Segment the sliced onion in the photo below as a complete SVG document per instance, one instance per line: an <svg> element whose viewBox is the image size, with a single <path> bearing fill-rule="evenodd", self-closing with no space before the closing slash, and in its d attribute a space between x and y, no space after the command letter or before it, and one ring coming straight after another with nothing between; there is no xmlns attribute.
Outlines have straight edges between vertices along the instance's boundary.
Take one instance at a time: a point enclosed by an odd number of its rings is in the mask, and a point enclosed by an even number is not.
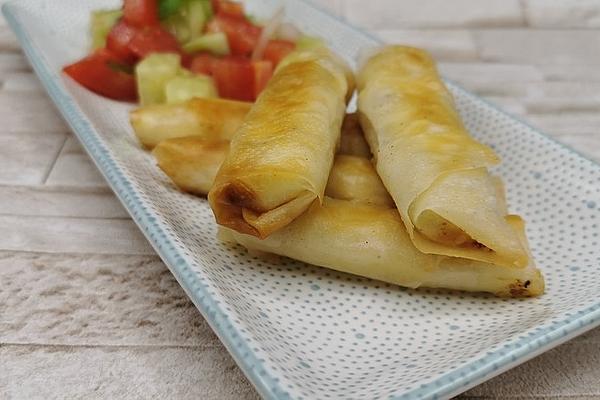
<svg viewBox="0 0 600 400"><path fill-rule="evenodd" d="M264 52L269 41L274 35L283 21L284 13L284 7L280 7L270 19L265 24L261 34L254 49L250 60L255 61L263 59Z"/></svg>
<svg viewBox="0 0 600 400"><path fill-rule="evenodd" d="M277 39L288 40L286 41L297 42L302 35L302 33L296 26L291 23L282 23L277 31L275 35Z"/></svg>

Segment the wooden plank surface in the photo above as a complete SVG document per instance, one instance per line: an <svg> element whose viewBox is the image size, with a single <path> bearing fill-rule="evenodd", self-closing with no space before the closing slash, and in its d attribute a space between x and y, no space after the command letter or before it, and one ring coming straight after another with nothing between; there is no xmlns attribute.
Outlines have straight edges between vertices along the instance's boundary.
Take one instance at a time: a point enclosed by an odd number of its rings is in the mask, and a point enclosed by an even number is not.
<svg viewBox="0 0 600 400"><path fill-rule="evenodd" d="M66 140L66 135L62 133L42 132L23 132L7 131L5 132L0 132L0 158L2 165L0 169L0 184L12 184L31 185L40 184L45 181L53 166L61 148Z"/></svg>
<svg viewBox="0 0 600 400"><path fill-rule="evenodd" d="M156 256L48 100L26 62L13 35L0 18L0 225L4 228L0 241L0 398L114 398L257 399L257 395L163 264ZM438 57L443 74L531 123L599 162L600 158L600 0L565 2L540 0L488 1L465 0L424 2L385 0L369 3L356 0L318 0L321 5L349 21L371 29L389 41L401 41L428 48ZM463 398L560 399L600 399L600 329L596 329L467 392Z"/></svg>
<svg viewBox="0 0 600 400"><path fill-rule="evenodd" d="M132 220L87 218L53 217L23 216L0 216L0 225L5 230L0 239L0 250L59 253L126 254L135 254L146 255L155 253Z"/></svg>
<svg viewBox="0 0 600 400"><path fill-rule="evenodd" d="M26 186L22 185L4 185L0 191L0 203L2 207L0 214L4 215L25 216L40 216L113 219L124 218L129 219L129 215L111 191L107 187L94 188L67 186L35 185Z"/></svg>
<svg viewBox="0 0 600 400"><path fill-rule="evenodd" d="M86 188L109 188L107 183L74 136L69 136L56 159L53 167L47 178L45 183L50 186L70 186Z"/></svg>

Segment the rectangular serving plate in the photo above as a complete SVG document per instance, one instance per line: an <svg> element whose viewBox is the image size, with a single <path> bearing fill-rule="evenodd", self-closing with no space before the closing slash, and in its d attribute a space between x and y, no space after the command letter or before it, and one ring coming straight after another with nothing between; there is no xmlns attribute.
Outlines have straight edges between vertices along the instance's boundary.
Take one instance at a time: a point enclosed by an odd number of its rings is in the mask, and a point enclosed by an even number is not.
<svg viewBox="0 0 600 400"><path fill-rule="evenodd" d="M600 248L598 239L600 212L600 167L587 159L455 85L448 83L467 126L478 139L493 147L504 160L495 171L505 179L510 205L528 221L528 234L537 263L542 267L547 283L547 293L538 299L497 299L490 296L424 289L415 291L290 261L273 264L248 256L242 248L218 243L213 217L205 201L178 192L156 166L151 156L140 148L127 121L131 106L94 96L61 75L62 66L86 54L88 17L91 10L118 6L119 0L23 0L5 4L2 10L45 89L129 213L262 397L269 399L345 398L395 399L444 398L458 394L600 324ZM379 41L301 0L285 1L287 18L307 33L325 38L334 50L354 64L361 48L377 45ZM253 15L271 16L279 4L274 0L247 1Z"/></svg>

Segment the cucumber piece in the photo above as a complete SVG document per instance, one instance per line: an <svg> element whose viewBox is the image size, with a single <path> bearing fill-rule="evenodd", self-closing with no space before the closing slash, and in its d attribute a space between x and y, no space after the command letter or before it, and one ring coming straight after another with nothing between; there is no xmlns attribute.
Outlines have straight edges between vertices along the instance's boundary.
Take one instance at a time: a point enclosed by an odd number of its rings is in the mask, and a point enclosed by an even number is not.
<svg viewBox="0 0 600 400"><path fill-rule="evenodd" d="M210 0L197 0L200 1L202 3L207 21L213 18L214 14L214 9L213 11L212 5Z"/></svg>
<svg viewBox="0 0 600 400"><path fill-rule="evenodd" d="M205 0L180 0L177 10L171 13L167 18L163 20L163 25L173 34L174 34L180 43L186 43L196 38L201 35L207 22L209 19L207 15L206 6L209 2Z"/></svg>
<svg viewBox="0 0 600 400"><path fill-rule="evenodd" d="M170 16L170 17L163 21L163 24L166 29L176 37L179 43L184 43L188 42L191 38L191 32L187 20L181 13L177 13Z"/></svg>
<svg viewBox="0 0 600 400"><path fill-rule="evenodd" d="M162 22L164 27L175 36L180 43L186 43L202 34L205 26L209 19L209 15L206 10L210 5L210 0L177 0L177 8L169 11L168 17L164 18ZM172 7L174 7L175 2L172 3Z"/></svg>
<svg viewBox="0 0 600 400"><path fill-rule="evenodd" d="M122 16L122 12L121 8L116 10L102 10L91 12L90 30L92 41L92 49L95 50L99 48L105 47L108 34L112 28Z"/></svg>
<svg viewBox="0 0 600 400"><path fill-rule="evenodd" d="M178 54L156 53L148 56L137 65L135 69L136 79L141 106L164 103L166 99L165 92L165 87L167 82L178 75L181 69L180 62L180 57Z"/></svg>
<svg viewBox="0 0 600 400"><path fill-rule="evenodd" d="M168 104L184 102L195 97L212 98L218 97L216 88L211 77L207 76L195 75L193 76L178 76L169 80L166 85L165 91L166 95L166 101Z"/></svg>
<svg viewBox="0 0 600 400"><path fill-rule="evenodd" d="M207 51L216 55L226 55L230 54L230 49L228 43L227 36L222 32L218 32L216 33L209 33L192 40L184 45L183 46L183 50L189 53L192 53L202 51Z"/></svg>
<svg viewBox="0 0 600 400"><path fill-rule="evenodd" d="M325 42L320 38L316 37L306 36L301 36L296 43L296 49L299 50L309 50L317 48L326 46Z"/></svg>
<svg viewBox="0 0 600 400"><path fill-rule="evenodd" d="M187 5L187 14L188 26L190 31L190 35L191 39L194 39L201 35L208 20L207 14L205 10L205 1L201 0L190 0Z"/></svg>
<svg viewBox="0 0 600 400"><path fill-rule="evenodd" d="M256 16L252 14L246 13L244 17L254 25L263 27L265 21Z"/></svg>

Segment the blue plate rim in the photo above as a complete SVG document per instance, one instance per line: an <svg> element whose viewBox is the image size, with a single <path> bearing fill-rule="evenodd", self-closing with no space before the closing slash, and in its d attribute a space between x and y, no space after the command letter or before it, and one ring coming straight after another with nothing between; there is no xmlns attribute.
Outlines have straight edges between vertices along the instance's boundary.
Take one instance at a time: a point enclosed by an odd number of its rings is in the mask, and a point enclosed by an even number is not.
<svg viewBox="0 0 600 400"><path fill-rule="evenodd" d="M291 400L289 393L285 391L277 378L270 375L249 345L229 321L227 315L211 295L205 286L196 280L189 264L168 241L164 229L143 205L138 194L124 175L84 114L56 77L41 53L33 45L23 24L15 14L13 8L19 7L19 0L13 0L2 5L2 12L43 86L110 186L137 225L214 331L245 375L264 399ZM537 328L527 334L507 343L502 347L405 393L390 396L393 400L447 398L462 392L534 357L572 338L600 325L600 302L572 313L566 318ZM454 82L448 81L456 88L473 99L530 128L533 132L562 147L599 168L599 164L518 118L505 112L487 101L471 93ZM306 0L296 0L350 27L358 33L380 42L378 38L365 32Z"/></svg>

